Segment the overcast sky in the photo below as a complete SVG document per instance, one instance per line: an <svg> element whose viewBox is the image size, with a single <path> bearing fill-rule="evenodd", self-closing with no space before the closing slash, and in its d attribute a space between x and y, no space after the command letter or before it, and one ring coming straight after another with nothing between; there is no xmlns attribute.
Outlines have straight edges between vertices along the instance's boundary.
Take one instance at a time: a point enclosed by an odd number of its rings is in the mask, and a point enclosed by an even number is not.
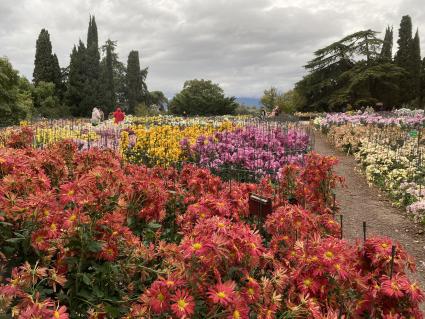
<svg viewBox="0 0 425 319"><path fill-rule="evenodd" d="M396 41L401 15L411 14L414 27L420 30L421 42L425 44L425 0L239 0L70 0L0 0L0 56L7 56L15 68L32 80L36 38L42 28L47 28L51 36L52 45L62 67L67 65L72 47L80 38L85 41L90 13L95 15L99 33L99 42L103 43L108 38L118 41L118 52L121 60L126 63L129 50L139 50L142 67L149 66L148 83L149 90L163 90L169 97L179 91L186 79L201 78L210 79L222 86L227 94L248 97L259 97L265 88L275 86L282 91L289 90L304 73L303 66L312 56L313 51L352 32L369 28L384 32L386 25L394 25Z"/></svg>

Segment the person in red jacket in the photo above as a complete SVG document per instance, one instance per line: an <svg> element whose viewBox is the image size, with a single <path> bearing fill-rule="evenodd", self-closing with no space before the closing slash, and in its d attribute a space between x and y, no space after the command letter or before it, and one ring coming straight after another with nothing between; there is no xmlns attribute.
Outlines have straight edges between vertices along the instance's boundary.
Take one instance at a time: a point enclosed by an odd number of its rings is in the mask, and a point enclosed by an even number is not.
<svg viewBox="0 0 425 319"><path fill-rule="evenodd" d="M114 122L115 124L119 124L120 122L124 121L125 115L125 113L118 107L114 113L113 112L114 118Z"/></svg>

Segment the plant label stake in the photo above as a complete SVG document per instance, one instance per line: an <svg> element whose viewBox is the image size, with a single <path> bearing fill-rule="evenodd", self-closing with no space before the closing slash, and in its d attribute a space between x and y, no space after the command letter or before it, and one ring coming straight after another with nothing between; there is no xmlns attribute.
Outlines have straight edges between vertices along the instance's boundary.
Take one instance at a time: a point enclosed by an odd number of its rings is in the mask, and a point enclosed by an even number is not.
<svg viewBox="0 0 425 319"><path fill-rule="evenodd" d="M251 193L249 197L249 210L250 214L260 216L260 217L264 217L272 213L272 202L271 198L267 198L256 194Z"/></svg>
<svg viewBox="0 0 425 319"><path fill-rule="evenodd" d="M341 228L340 239L343 239L343 215L340 215L340 226Z"/></svg>
<svg viewBox="0 0 425 319"><path fill-rule="evenodd" d="M366 229L367 225L366 227L366 221L363 221L363 238L365 243L366 239Z"/></svg>
<svg viewBox="0 0 425 319"><path fill-rule="evenodd" d="M413 130L409 131L409 133L410 137L414 138L418 137L418 131L416 130Z"/></svg>
<svg viewBox="0 0 425 319"><path fill-rule="evenodd" d="M396 249L396 246L394 245L392 245L391 260L390 276L390 279L392 279L394 265L394 261Z"/></svg>

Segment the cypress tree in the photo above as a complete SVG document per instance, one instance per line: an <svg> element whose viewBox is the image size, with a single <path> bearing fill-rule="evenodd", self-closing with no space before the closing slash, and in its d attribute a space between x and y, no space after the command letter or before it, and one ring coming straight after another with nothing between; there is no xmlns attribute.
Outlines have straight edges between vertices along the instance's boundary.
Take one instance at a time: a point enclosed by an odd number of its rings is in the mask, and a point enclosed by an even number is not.
<svg viewBox="0 0 425 319"><path fill-rule="evenodd" d="M127 95L129 109L128 110L129 113L134 113L135 105L141 100L141 96L140 91L141 91L140 70L139 55L138 51L131 51L129 54L127 64L127 91L128 97Z"/></svg>
<svg viewBox="0 0 425 319"><path fill-rule="evenodd" d="M87 39L85 66L84 74L85 73L84 97L81 102L82 116L90 116L92 108L99 105L101 101L100 82L100 57L98 45L98 41L97 26L95 21L95 17L93 15L90 19L88 30Z"/></svg>
<svg viewBox="0 0 425 319"><path fill-rule="evenodd" d="M399 38L397 42L399 47L396 55L395 60L398 66L408 69L410 52L410 47L412 40L412 22L410 16L407 15L402 17L399 30Z"/></svg>
<svg viewBox="0 0 425 319"><path fill-rule="evenodd" d="M408 73L399 80L400 93L400 102L405 103L410 101L415 98L415 95L413 87L413 81L411 72L412 68L412 64L411 60L412 54L412 22L410 16L407 15L402 17L399 30L399 38L397 42L399 47L397 53L395 57L395 61L398 66L404 68Z"/></svg>
<svg viewBox="0 0 425 319"><path fill-rule="evenodd" d="M86 49L84 44L80 39L79 44L77 49L74 45L70 58L68 82L67 95L66 93L67 102L70 107L71 113L72 115L77 117L87 115L85 110L82 109L82 103L85 98L86 74L85 75L86 61Z"/></svg>
<svg viewBox="0 0 425 319"><path fill-rule="evenodd" d="M422 61L420 81L420 88L419 105L423 108L425 108L425 56L424 59Z"/></svg>
<svg viewBox="0 0 425 319"><path fill-rule="evenodd" d="M50 35L46 29L42 29L36 42L36 51L34 64L33 81L37 85L40 81L49 82L54 82L55 78L54 71L54 64L52 52L52 47L50 39Z"/></svg>
<svg viewBox="0 0 425 319"><path fill-rule="evenodd" d="M62 76L62 72L59 64L58 59L56 54L53 54L52 62L53 70L53 82L55 85L56 95L62 100L64 96L66 88L63 82Z"/></svg>
<svg viewBox="0 0 425 319"><path fill-rule="evenodd" d="M113 62L112 53L114 49L114 42L108 39L104 47L105 47L106 55L102 62L101 66L102 72L102 89L104 110L107 114L113 111L115 104L114 76L113 67Z"/></svg>
<svg viewBox="0 0 425 319"><path fill-rule="evenodd" d="M420 43L419 34L417 30L414 38L413 38L411 46L411 50L409 68L412 80L412 90L413 98L419 98L420 93L421 79L421 72L422 64L420 48Z"/></svg>
<svg viewBox="0 0 425 319"><path fill-rule="evenodd" d="M383 44L382 49L380 55L380 61L391 62L392 60L393 38L393 29L388 26L386 30Z"/></svg>
<svg viewBox="0 0 425 319"><path fill-rule="evenodd" d="M62 100L65 89L62 80L62 76L61 71L58 60L56 54L52 54L52 45L50 39L50 35L46 29L42 29L36 43L36 52L34 65L33 80L35 85L42 81L45 82L51 82L55 84L55 94Z"/></svg>
<svg viewBox="0 0 425 319"><path fill-rule="evenodd" d="M97 25L95 21L95 16L90 16L90 18L87 36L87 48L93 46L98 47L98 36Z"/></svg>

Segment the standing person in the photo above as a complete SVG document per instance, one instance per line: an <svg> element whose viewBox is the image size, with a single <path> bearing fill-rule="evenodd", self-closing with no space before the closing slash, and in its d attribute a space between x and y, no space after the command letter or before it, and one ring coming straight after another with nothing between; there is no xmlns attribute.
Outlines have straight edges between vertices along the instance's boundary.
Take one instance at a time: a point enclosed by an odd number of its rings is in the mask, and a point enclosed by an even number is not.
<svg viewBox="0 0 425 319"><path fill-rule="evenodd" d="M93 126L94 126L98 125L101 120L101 115L100 110L96 107L94 107L92 111L91 122Z"/></svg>
<svg viewBox="0 0 425 319"><path fill-rule="evenodd" d="M116 111L113 113L114 117L114 122L115 124L119 124L120 122L124 121L125 115L125 113L119 108L121 107L117 107Z"/></svg>

